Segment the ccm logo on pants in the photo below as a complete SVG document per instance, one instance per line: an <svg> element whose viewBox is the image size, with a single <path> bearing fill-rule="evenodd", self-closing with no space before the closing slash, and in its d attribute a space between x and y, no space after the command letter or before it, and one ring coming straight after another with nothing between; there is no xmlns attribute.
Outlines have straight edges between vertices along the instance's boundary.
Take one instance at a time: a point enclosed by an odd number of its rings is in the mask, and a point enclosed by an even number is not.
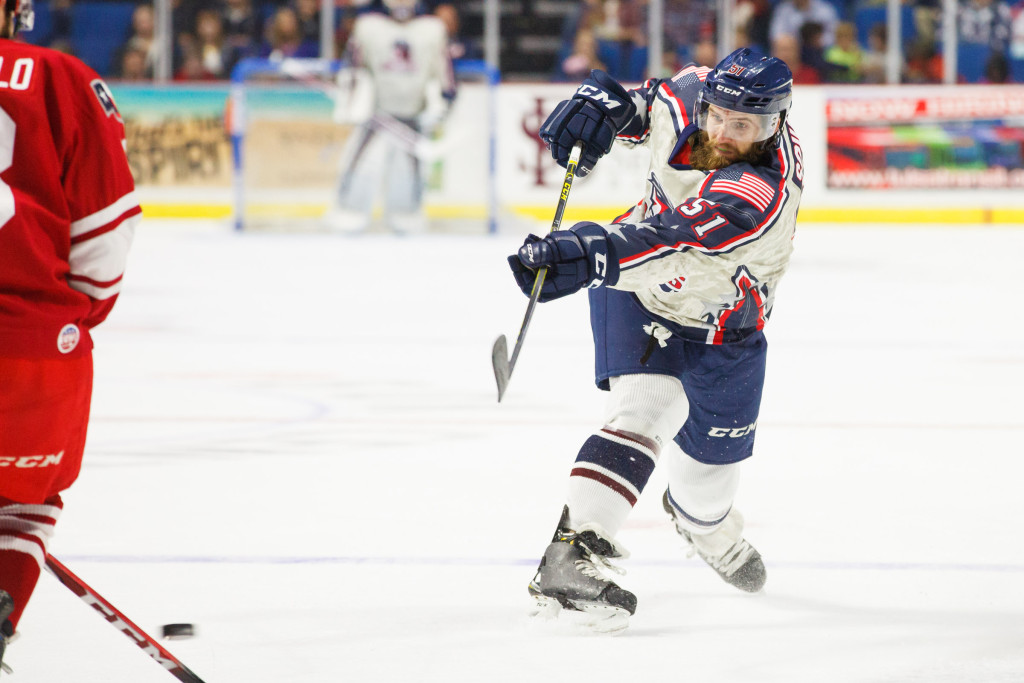
<svg viewBox="0 0 1024 683"><path fill-rule="evenodd" d="M756 422L744 427L736 428L724 428L714 427L709 430L708 435L712 437L720 437L739 438L747 435L753 432L756 427Z"/></svg>
<svg viewBox="0 0 1024 683"><path fill-rule="evenodd" d="M64 452L62 451L56 454L46 455L18 456L0 456L0 468L10 467L21 468L40 468L60 464Z"/></svg>

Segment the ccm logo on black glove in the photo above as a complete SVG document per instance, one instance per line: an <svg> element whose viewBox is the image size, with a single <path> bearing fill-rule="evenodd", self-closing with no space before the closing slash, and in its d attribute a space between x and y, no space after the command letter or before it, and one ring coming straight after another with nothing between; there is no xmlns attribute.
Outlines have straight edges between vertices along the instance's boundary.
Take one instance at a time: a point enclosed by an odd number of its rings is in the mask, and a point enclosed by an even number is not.
<svg viewBox="0 0 1024 683"><path fill-rule="evenodd" d="M610 94L592 85L584 84L577 89L575 96L582 97L599 104L605 106L608 110L612 110L623 105L623 101L617 98L613 98Z"/></svg>
<svg viewBox="0 0 1024 683"><path fill-rule="evenodd" d="M580 85L572 98L559 103L542 125L538 136L549 145L552 156L560 166L566 166L573 147L578 140L584 142L584 150L576 171L577 176L586 176L601 157L610 151L618 132L628 124L636 113L637 107L626 90L609 75L599 70L593 70L589 78Z"/></svg>
<svg viewBox="0 0 1024 683"><path fill-rule="evenodd" d="M531 294L539 268L547 268L546 277L542 285L539 301L544 302L566 296L584 288L592 288L614 283L618 277L618 268L604 229L596 223L583 222L575 225L569 230L551 232L543 238L530 234L518 251L507 259L517 283L526 296Z"/></svg>

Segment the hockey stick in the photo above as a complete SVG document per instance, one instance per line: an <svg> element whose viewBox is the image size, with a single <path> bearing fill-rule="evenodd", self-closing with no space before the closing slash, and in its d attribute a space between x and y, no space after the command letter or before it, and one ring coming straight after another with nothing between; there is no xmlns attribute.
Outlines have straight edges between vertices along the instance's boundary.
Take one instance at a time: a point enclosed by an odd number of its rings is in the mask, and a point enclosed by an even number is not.
<svg viewBox="0 0 1024 683"><path fill-rule="evenodd" d="M55 558L48 555L46 559L46 568L63 584L101 614L107 621L124 634L171 674L184 683L204 683L201 679L150 636L146 633Z"/></svg>
<svg viewBox="0 0 1024 683"><path fill-rule="evenodd" d="M438 142L421 133L409 125L392 116L381 111L373 114L367 123L373 128L381 131L390 136L406 151L425 163L437 160L442 156L444 149Z"/></svg>
<svg viewBox="0 0 1024 683"><path fill-rule="evenodd" d="M547 273L547 267L538 269L526 311L511 358L508 357L506 336L502 335L497 338L492 347L492 364L498 388L498 402L500 403L506 390L519 355ZM577 167L583 150L583 141L576 141L567 164L563 183L550 232L557 230L560 226Z"/></svg>

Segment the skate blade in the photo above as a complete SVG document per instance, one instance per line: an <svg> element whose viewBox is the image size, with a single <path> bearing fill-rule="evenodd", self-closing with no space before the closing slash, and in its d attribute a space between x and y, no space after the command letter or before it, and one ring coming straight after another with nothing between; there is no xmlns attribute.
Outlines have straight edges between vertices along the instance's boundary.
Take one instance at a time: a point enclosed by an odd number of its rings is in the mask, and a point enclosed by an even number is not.
<svg viewBox="0 0 1024 683"><path fill-rule="evenodd" d="M604 634L613 634L621 632L628 627L630 615L627 610L610 605L579 600L569 602L572 607L563 607L557 599L539 595L534 597L536 608L532 614L534 618L546 621L563 620L583 629Z"/></svg>

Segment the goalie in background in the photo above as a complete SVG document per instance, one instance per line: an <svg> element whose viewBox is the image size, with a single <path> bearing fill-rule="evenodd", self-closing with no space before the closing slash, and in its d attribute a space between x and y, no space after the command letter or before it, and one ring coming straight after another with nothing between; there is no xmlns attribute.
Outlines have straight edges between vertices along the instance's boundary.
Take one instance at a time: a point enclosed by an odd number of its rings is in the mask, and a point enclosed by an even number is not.
<svg viewBox="0 0 1024 683"><path fill-rule="evenodd" d="M426 219L423 207L423 181L422 164L455 96L455 78L448 50L448 38L444 23L437 16L416 16L416 0L384 0L385 12L369 12L358 16L345 52L351 66L339 74L335 119L340 123L356 124L342 155L340 173L334 204L327 214L327 227L340 232L363 232L370 229L378 197L383 199L382 213L387 228L402 235L426 231Z"/></svg>
<svg viewBox="0 0 1024 683"><path fill-rule="evenodd" d="M0 18L0 121L0 159L5 181L0 183L0 659L38 582L50 539L63 506L61 495L78 477L86 438L93 384L92 329L104 321L117 300L129 247L141 214L125 152L123 120L106 85L92 69L70 55L12 40L15 33L33 28L32 0L6 0Z"/></svg>

